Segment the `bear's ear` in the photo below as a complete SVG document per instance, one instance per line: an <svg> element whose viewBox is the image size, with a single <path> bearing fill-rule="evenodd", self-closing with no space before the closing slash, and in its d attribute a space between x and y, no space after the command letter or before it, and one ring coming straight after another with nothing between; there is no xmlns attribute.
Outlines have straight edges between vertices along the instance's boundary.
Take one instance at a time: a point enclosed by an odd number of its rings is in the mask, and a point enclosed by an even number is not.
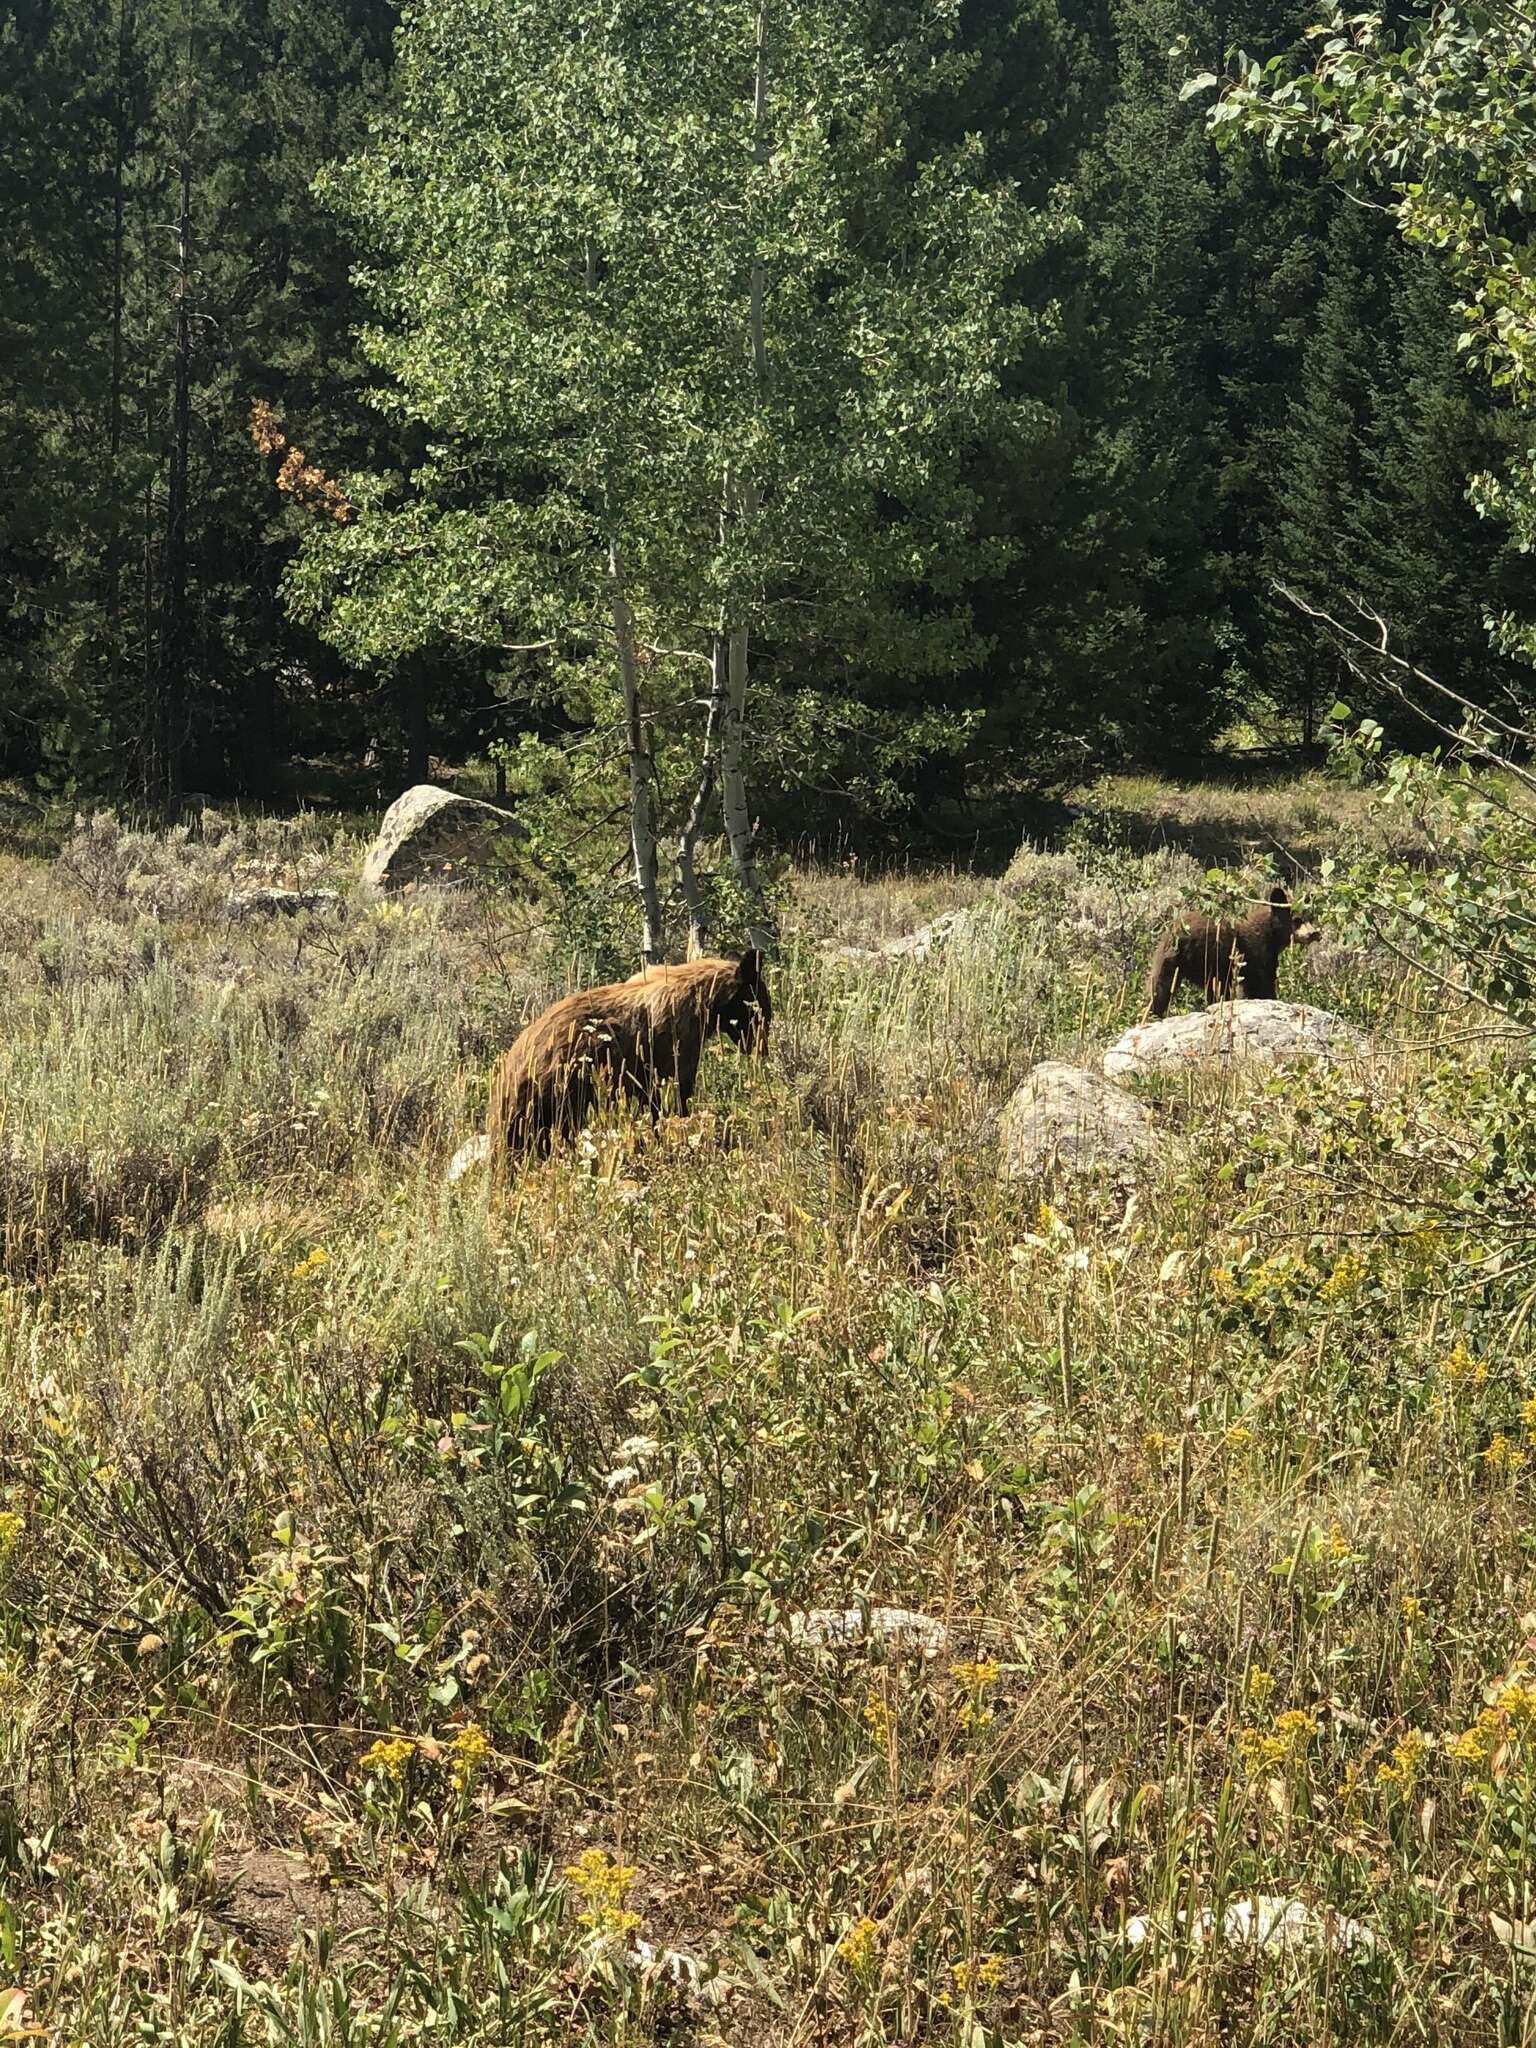
<svg viewBox="0 0 1536 2048"><path fill-rule="evenodd" d="M1277 882L1272 888L1269 895L1269 902L1272 907L1277 908L1288 907L1291 899L1284 883Z"/></svg>
<svg viewBox="0 0 1536 2048"><path fill-rule="evenodd" d="M738 965L737 978L740 985L744 988L754 988L761 984L763 968L763 953L757 949L749 949L741 954Z"/></svg>

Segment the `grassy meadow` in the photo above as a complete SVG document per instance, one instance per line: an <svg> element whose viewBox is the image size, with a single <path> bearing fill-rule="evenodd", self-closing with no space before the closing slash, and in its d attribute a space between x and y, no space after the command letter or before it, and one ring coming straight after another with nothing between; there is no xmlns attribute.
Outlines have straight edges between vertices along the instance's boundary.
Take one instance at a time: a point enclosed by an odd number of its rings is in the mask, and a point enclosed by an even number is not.
<svg viewBox="0 0 1536 2048"><path fill-rule="evenodd" d="M1467 1196L1485 1165L1478 1107L1525 1055L1396 958L1326 938L1282 963L1281 993L1333 1008L1373 1036L1366 1068L1142 1083L1168 1144L1134 1186L1036 1186L999 1172L996 1115L1038 1059L1093 1060L1135 1018L1151 943L1213 857L1258 876L1381 833L1362 797L1315 779L1264 794L1112 786L1056 847L1024 848L1003 876L816 867L790 875L768 1059L711 1051L695 1115L650 1133L602 1128L498 1194L443 1171L482 1114L488 1065L528 1015L595 967L536 903L424 894L368 905L354 894L363 841L320 820L221 822L163 837L88 818L55 843L14 831L0 869L0 2036L81 2048L396 2048L396 2044L1174 2044L1536 2041L1536 1366L1520 1237ZM252 881L354 890L338 915L231 923L224 897ZM870 1605L928 1616L945 1638L821 1643L805 1614ZM954 908L972 913L927 958L875 950ZM1257 1898L1293 1902L1294 1940L1240 1938Z"/></svg>

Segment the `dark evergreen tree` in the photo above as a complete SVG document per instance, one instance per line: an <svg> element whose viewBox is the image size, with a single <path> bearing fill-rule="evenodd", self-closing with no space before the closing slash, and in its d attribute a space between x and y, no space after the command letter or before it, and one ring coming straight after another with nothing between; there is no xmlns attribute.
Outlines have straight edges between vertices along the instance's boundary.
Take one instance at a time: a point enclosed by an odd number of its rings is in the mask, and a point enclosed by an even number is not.
<svg viewBox="0 0 1536 2048"><path fill-rule="evenodd" d="M13 761L173 800L186 781L226 788L271 779L277 711L285 690L302 698L326 657L285 619L275 599L285 553L272 481L249 442L251 401L272 396L344 449L360 428L347 254L308 188L337 138L356 130L388 54L393 10L381 0L114 0L63 0L14 10L4 26L0 177L14 231L0 256L0 442L18 486L0 517L7 604L3 741Z"/></svg>
<svg viewBox="0 0 1536 2048"><path fill-rule="evenodd" d="M1453 292L1433 259L1390 235L1381 265L1382 337L1377 370L1365 394L1357 563L1350 584L1391 624L1399 652L1473 700L1490 704L1507 693L1528 702L1533 684L1528 667L1503 657L1489 643L1484 619L1524 604L1528 570L1503 524L1479 516L1467 488L1472 475L1503 467L1513 421L1485 384L1466 375L1457 350ZM1381 707L1401 728L1401 707Z"/></svg>
<svg viewBox="0 0 1536 2048"><path fill-rule="evenodd" d="M1378 280L1385 246L1377 224L1358 208L1336 203L1324 248L1321 287L1301 352L1298 381L1277 440L1268 568L1276 582L1330 598L1357 585L1365 510L1362 485L1363 437L1373 381L1380 373ZM1272 587L1268 593L1270 630L1260 698L1299 722L1303 740L1309 743L1343 680L1327 649L1304 619Z"/></svg>

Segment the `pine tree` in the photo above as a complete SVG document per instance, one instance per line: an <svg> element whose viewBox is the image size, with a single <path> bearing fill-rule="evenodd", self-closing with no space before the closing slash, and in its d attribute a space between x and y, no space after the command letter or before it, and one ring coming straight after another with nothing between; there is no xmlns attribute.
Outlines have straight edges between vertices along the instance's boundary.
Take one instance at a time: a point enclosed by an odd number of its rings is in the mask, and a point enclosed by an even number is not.
<svg viewBox="0 0 1536 2048"><path fill-rule="evenodd" d="M344 447L351 390L359 382L345 254L307 188L337 128L361 117L360 93L387 53L391 14L383 0L339 0L308 8L279 0L66 0L13 11L0 35L0 185L14 229L0 254L0 422L9 472L20 481L0 516L0 558L10 590L0 675L0 738L18 762L173 800L186 776L224 782L248 749L249 706L316 649L282 615L275 593L288 546L276 528L270 481L251 451L246 418L258 393L326 412L328 430ZM377 424L353 446L376 446Z"/></svg>
<svg viewBox="0 0 1536 2048"><path fill-rule="evenodd" d="M1370 522L1363 491L1364 434L1374 385L1382 373L1379 328L1383 309L1377 283L1384 243L1376 223L1358 209L1338 204L1325 246L1321 291L1303 344L1297 387L1278 440L1275 497L1267 566L1274 579L1329 599L1358 587L1362 533ZM1271 639L1263 694L1280 710L1299 719L1303 741L1310 743L1341 681L1325 650L1282 596L1271 597Z"/></svg>
<svg viewBox="0 0 1536 2048"><path fill-rule="evenodd" d="M1431 257L1392 240L1385 249L1382 267L1386 305L1379 369L1367 394L1361 463L1362 508L1354 586L1392 628L1396 650L1475 701L1491 704L1507 693L1530 694L1529 670L1489 646L1484 622L1521 602L1524 567L1503 524L1480 516L1472 500L1471 479L1500 465L1509 441L1509 415L1486 388L1465 375L1457 351L1453 293ZM1378 706L1402 730L1400 708Z"/></svg>

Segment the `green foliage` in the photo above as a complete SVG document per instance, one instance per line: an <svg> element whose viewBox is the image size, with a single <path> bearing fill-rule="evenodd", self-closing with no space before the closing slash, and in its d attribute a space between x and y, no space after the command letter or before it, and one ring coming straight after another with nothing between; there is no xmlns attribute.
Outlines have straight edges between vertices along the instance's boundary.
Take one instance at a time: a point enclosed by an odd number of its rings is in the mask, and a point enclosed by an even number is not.
<svg viewBox="0 0 1536 2048"><path fill-rule="evenodd" d="M1316 148L1345 180L1369 196L1381 193L1406 239L1433 253L1462 292L1460 348L1526 414L1536 393L1536 297L1529 235L1522 226L1536 133L1530 109L1530 21L1518 10L1463 0L1440 0L1424 18L1399 27L1378 16L1352 16L1333 5L1307 31L1316 53L1311 70L1296 71L1291 58L1242 59L1212 118L1220 125L1261 135L1271 150ZM1480 508L1505 518L1522 553L1536 540L1536 482L1527 448L1506 476L1483 475L1475 485ZM1531 627L1507 611L1496 620L1498 642L1510 652L1536 653Z"/></svg>
<svg viewBox="0 0 1536 2048"><path fill-rule="evenodd" d="M1368 718L1353 726L1347 738L1351 751L1380 770L1377 800L1386 811L1410 813L1428 842L1429 862L1410 865L1381 858L1353 863L1331 894L1360 929L1420 962L1424 971L1474 997L1523 1033L1536 1026L1536 903L1530 892L1536 868L1536 838L1527 779L1517 768L1491 774L1485 765L1500 740L1486 724L1474 719L1453 754L1419 756L1387 750L1380 725ZM1349 721L1349 709L1340 703L1333 708L1334 721Z"/></svg>
<svg viewBox="0 0 1536 2048"><path fill-rule="evenodd" d="M45 773L55 788L163 798L188 785L270 789L288 743L288 705L301 717L335 665L280 617L275 588L289 547L268 477L251 456L246 415L258 394L325 421L332 450L366 447L349 415L354 370L345 256L307 189L326 148L355 129L363 86L387 48L391 11L372 0L256 7L231 0L125 6L70 0L63 7L11 9L0 32L0 102L7 139L0 171L14 225L0 263L4 466L15 482L0 520L8 619L0 644L0 745L8 762ZM191 402L181 588L169 528L177 354L184 360ZM188 168L190 247L178 254L181 164Z"/></svg>
<svg viewBox="0 0 1536 2048"><path fill-rule="evenodd" d="M371 254L361 279L378 315L365 343L383 380L375 401L426 437L409 474L354 476L344 486L357 517L318 523L290 580L295 608L354 659L395 659L437 640L545 654L543 693L598 734L610 776L623 735L638 878L645 897L652 790L686 791L694 776L669 772L697 741L697 705L715 644L732 646L730 696L712 716L721 809L740 888L755 894L742 852L750 821L737 763L748 722L785 783L815 772L804 705L823 761L835 724L861 726L882 742L861 778L877 804L890 805L902 754L962 745L972 718L911 694L874 712L803 693L761 713L746 681L749 648L822 668L851 653L883 679L949 674L984 652L965 605L970 586L1008 561L1009 536L979 523L978 451L1004 433L1022 450L1038 435L1038 409L1009 390L1054 335L1057 307L1014 286L1064 232L1065 212L1051 194L1032 206L992 171L980 136L946 129L946 99L973 69L952 9L898 23L809 0L759 17L710 7L556 18L533 0L447 9L407 20L377 144L328 174L328 195ZM674 796L664 822L680 825L687 794ZM611 632L617 673L597 651Z"/></svg>
<svg viewBox="0 0 1536 2048"><path fill-rule="evenodd" d="M1481 703L1511 682L1485 655L1484 613L1519 653L1526 305L1520 195L1528 148L1519 27L1482 8L1420 9L1416 28L1332 23L1300 79L1287 59L1308 10L1271 0L1219 11L1195 0L1019 0L897 21L806 6L770 20L765 128L753 138L754 19L685 8L660 21L540 11L412 18L393 86L393 12L379 2L65 4L15 9L0 31L0 178L13 224L0 265L0 453L15 484L0 515L0 761L62 794L349 788L378 800L497 739L595 737L610 783L614 715L599 496L622 495L630 569L656 658L644 678L664 824L681 818L696 780L703 653L724 611L751 620L754 811L787 836L976 830L973 802L1063 786L1106 763L1190 756L1241 711L1285 739L1336 686L1327 661L1270 596L1271 575L1373 602L1413 657ZM1187 76L1222 71L1222 42L1256 52L1220 124L1252 116L1278 148L1217 158ZM1365 198L1383 198L1418 246L1405 263L1367 212L1279 151L1311 135ZM188 378L185 548L171 541L178 359ZM312 543L296 587L345 653L284 612L278 589ZM286 439L258 457L247 428L258 400ZM344 476L361 517L314 530ZM1498 384L1454 374L1456 328ZM367 351L403 410L366 405ZM182 158L188 166L188 251L176 251ZM318 483L307 495L280 466L297 448ZM726 468L758 504L729 513ZM763 353L750 335L760 265Z"/></svg>

